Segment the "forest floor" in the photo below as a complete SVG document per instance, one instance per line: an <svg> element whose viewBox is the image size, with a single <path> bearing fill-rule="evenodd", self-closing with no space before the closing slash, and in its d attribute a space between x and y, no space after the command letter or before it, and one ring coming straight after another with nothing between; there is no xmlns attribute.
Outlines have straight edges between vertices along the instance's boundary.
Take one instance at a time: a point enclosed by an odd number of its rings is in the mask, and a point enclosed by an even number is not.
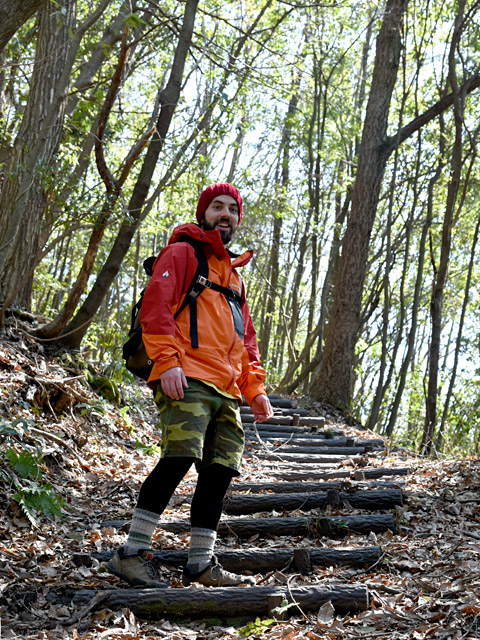
<svg viewBox="0 0 480 640"><path fill-rule="evenodd" d="M312 614L302 614L293 608L293 614L281 621L262 618L246 624L211 625L203 621L139 620L128 608L113 611L100 606L91 610L60 603L52 596L81 589L120 588L120 580L105 573L96 559L87 567L74 562L75 555L115 549L126 540L126 534L116 528L102 526L102 521L129 519L142 480L155 464L158 440L155 409L147 387L135 384L124 385L121 405L112 403L93 392L70 362L46 357L42 348L21 334L8 330L0 337L0 606L0 639L117 639L130 640L162 638L185 640L256 638L347 640L351 638L469 640L480 637L480 460L422 459L407 451L386 452L374 465L400 464L411 467L412 473L404 478L405 505L397 511L399 533L370 534L370 542L381 545L386 555L382 564L373 568L317 567L309 577L273 571L270 576L257 576L265 584L334 584L366 583L370 590L370 607L366 612L336 617L328 607ZM256 546L352 546L366 544L360 536L350 535L347 540L280 538L254 541ZM182 488L188 489L195 475L191 472L171 502L163 519L189 516ZM153 544L164 549L188 548L188 536L158 531ZM64 498L60 516L46 517L35 512L34 506L56 511L55 495ZM258 481L263 471L246 463L242 479ZM180 589L179 569L165 569L163 578ZM366 438L371 434L342 424L337 417L334 428L344 427L347 433ZM233 537L221 540L222 547L233 548L239 544Z"/></svg>

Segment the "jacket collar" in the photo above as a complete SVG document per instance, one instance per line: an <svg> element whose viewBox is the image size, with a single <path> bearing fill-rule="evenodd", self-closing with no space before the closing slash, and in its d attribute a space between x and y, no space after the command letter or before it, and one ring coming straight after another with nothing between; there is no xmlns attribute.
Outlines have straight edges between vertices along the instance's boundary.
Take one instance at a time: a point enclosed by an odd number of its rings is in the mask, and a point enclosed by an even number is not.
<svg viewBox="0 0 480 640"><path fill-rule="evenodd" d="M220 233L216 229L207 231L202 229L195 223L186 223L175 228L168 242L168 245L184 240L185 236L198 240L208 245L217 258L222 259L228 258L231 262L233 267L245 266L251 259L253 255L253 250L248 250L239 255L226 248L221 239Z"/></svg>

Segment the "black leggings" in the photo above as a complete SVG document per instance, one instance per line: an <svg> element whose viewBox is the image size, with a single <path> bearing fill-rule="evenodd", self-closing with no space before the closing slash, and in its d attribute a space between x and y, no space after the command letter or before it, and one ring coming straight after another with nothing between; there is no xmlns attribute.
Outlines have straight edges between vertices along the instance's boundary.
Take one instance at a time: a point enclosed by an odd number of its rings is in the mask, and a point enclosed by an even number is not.
<svg viewBox="0 0 480 640"><path fill-rule="evenodd" d="M203 469L199 473L196 487L191 506L191 526L213 530L217 530L222 511L224 498L232 478L237 472L221 464L215 463ZM164 510L175 490L195 460L193 457L167 457L161 459L143 483L140 492L137 507L160 515Z"/></svg>

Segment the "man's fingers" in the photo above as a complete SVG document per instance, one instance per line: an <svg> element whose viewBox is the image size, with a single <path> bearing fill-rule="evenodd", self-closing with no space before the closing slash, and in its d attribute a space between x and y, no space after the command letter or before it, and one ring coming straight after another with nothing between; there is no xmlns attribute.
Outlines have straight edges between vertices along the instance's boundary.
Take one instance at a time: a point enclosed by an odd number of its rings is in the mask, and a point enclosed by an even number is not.
<svg viewBox="0 0 480 640"><path fill-rule="evenodd" d="M183 399L184 395L183 389L189 387L184 373L181 367L175 367L164 372L160 378L163 392L169 397L176 400Z"/></svg>

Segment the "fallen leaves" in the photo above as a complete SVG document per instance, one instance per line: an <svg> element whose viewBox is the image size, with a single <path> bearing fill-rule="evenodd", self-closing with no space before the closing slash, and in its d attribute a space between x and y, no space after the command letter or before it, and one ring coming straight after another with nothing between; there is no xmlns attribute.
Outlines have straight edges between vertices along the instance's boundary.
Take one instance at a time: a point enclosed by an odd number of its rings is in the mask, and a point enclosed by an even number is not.
<svg viewBox="0 0 480 640"><path fill-rule="evenodd" d="M117 578L101 572L101 564L91 556L93 552L112 549L126 541L125 532L113 526L103 526L103 521L129 521L140 485L157 460L147 452L159 440L156 411L146 387L125 388L130 397L129 425L125 414L92 393L59 364L8 343L0 344L0 387L2 391L0 421L11 422L11 415L27 424L21 443L30 447L42 444L42 473L54 489L65 498L64 519L41 520L39 529L34 531L11 502L12 488L3 481L0 520L0 613L3 639L54 640L125 639L238 640L240 624L177 623L166 620L152 622L136 619L128 609L113 611L102 608L101 595L120 586ZM406 452L368 458L368 465L414 466L414 472L406 478L406 505L397 511L399 534L377 533L375 540L385 552L384 564L362 570L346 566L315 567L309 577L276 570L258 578L258 584L300 586L311 583L328 585L361 582L369 586L371 605L366 612L338 617L328 601L314 613L302 616L293 608L273 624L258 624L253 637L264 639L349 640L353 638L467 640L480 637L480 462L474 459L433 461L414 459ZM84 405L73 399L65 412L54 417L48 406L44 411L24 400L26 388L41 389L40 383L47 390L74 388ZM261 539L257 534L242 544L263 547L345 546L346 541L295 537ZM189 474L165 513L165 520L187 516L194 473ZM189 545L188 535L156 530L154 544L165 549L184 549ZM70 594L79 589L101 590L99 599L82 608L72 607ZM261 464L245 461L244 479L262 481L276 465ZM178 586L179 569L163 568L164 578ZM366 545L367 537L351 535L346 539L349 546ZM228 548L240 547L242 542L233 536L219 543ZM347 437L369 437L366 433L344 425ZM347 461L347 468L366 462L364 457ZM355 470L357 481L365 480L362 468ZM31 382L37 375L39 384Z"/></svg>

